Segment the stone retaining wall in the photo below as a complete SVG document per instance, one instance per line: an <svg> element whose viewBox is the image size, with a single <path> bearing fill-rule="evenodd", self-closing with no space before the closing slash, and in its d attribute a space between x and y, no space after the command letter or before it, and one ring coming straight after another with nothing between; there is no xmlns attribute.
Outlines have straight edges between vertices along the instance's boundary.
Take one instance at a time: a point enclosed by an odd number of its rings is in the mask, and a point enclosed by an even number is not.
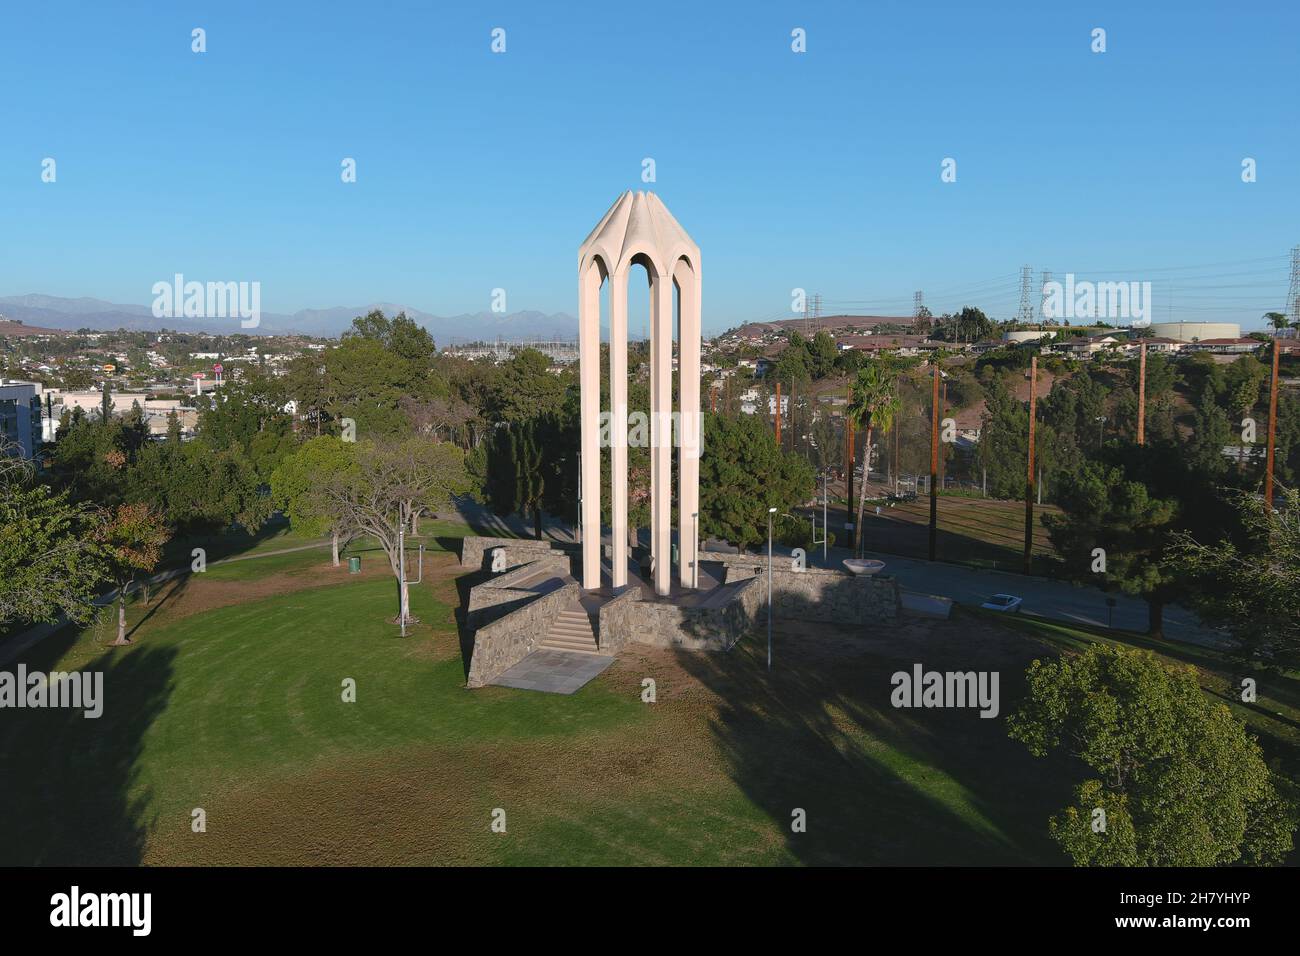
<svg viewBox="0 0 1300 956"><path fill-rule="evenodd" d="M473 636L473 648L467 684L469 688L482 687L519 662L540 644L561 611L576 602L579 596L579 586L573 582L541 596L495 621L480 628Z"/></svg>
<svg viewBox="0 0 1300 956"><path fill-rule="evenodd" d="M772 586L775 618L852 625L864 625L894 622L898 616L899 594L896 580L891 577L856 575L846 572L821 569L810 569L800 572L774 569Z"/></svg>
<svg viewBox="0 0 1300 956"><path fill-rule="evenodd" d="M486 537L470 535L462 539L461 567L476 570L490 570L491 560L487 553L498 547L505 549L507 569L513 567L547 553L565 553L556 550L551 546L555 543L548 540Z"/></svg>
<svg viewBox="0 0 1300 956"><path fill-rule="evenodd" d="M524 603L537 597L539 591L515 587L516 583L533 577L540 572L549 572L558 578L567 575L569 568L568 559L562 555L544 554L536 559L499 574L471 588L466 611L466 626L472 631L500 618Z"/></svg>
<svg viewBox="0 0 1300 956"><path fill-rule="evenodd" d="M898 616L900 599L897 581L889 575L854 575L846 571L816 568L795 571L790 568L788 556L773 561L772 586L776 620L791 619L851 625L893 622ZM764 602L766 598L766 555L740 555L717 552L701 552L701 560L721 562L727 567L727 583L752 577L763 582Z"/></svg>
<svg viewBox="0 0 1300 956"><path fill-rule="evenodd" d="M635 625L635 611L632 606L640 601L640 589L638 585L627 585L622 588L620 593L600 607L598 614L597 638L599 650L603 653L618 653L632 637Z"/></svg>
<svg viewBox="0 0 1300 956"><path fill-rule="evenodd" d="M608 645L612 652L632 642L659 647L709 651L725 651L753 627L761 610L765 590L754 579L737 584L730 598L724 605L716 607L687 607L665 602L641 600L639 589L633 588L602 607L600 621L602 650Z"/></svg>

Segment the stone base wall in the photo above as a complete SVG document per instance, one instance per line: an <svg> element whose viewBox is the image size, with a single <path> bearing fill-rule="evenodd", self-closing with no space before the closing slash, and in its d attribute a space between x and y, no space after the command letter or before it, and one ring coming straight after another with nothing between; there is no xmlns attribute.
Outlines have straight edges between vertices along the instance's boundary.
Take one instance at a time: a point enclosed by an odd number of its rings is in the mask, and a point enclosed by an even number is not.
<svg viewBox="0 0 1300 956"><path fill-rule="evenodd" d="M791 619L851 625L893 622L898 616L900 599L897 581L889 575L855 575L847 571L813 568L797 571L791 570L788 556L773 561L772 583L775 620ZM766 555L740 555L717 552L701 552L701 561L718 561L727 567L727 583L754 577L761 582L764 604L766 600Z"/></svg>
<svg viewBox="0 0 1300 956"><path fill-rule="evenodd" d="M472 631L500 618L524 603L537 597L537 592L512 587L516 581L533 576L539 571L547 570L560 577L568 573L569 565L568 558L562 555L544 554L536 559L493 577L471 589L466 610L466 625Z"/></svg>
<svg viewBox="0 0 1300 956"><path fill-rule="evenodd" d="M820 569L809 569L799 572L789 570L779 571L774 568L772 586L775 618L853 625L893 623L899 614L899 593L896 580L892 577L860 576L845 572Z"/></svg>
<svg viewBox="0 0 1300 956"><path fill-rule="evenodd" d="M575 582L543 595L488 624L478 629L473 638L473 648L467 684L469 688L482 687L519 662L540 644L561 611L578 601L579 587Z"/></svg>
<svg viewBox="0 0 1300 956"><path fill-rule="evenodd" d="M664 602L640 600L639 590L633 588L602 608L600 621L602 649L609 645L612 652L632 642L658 647L710 651L727 650L757 623L763 591L755 581L745 581L736 587L727 603L718 607L686 607Z"/></svg>
<svg viewBox="0 0 1300 956"><path fill-rule="evenodd" d="M470 535L462 539L461 567L476 570L490 570L492 561L489 552L497 548L504 548L506 553L506 567L511 568L545 554L566 554L555 546L558 543L545 539L541 540L531 539L486 537Z"/></svg>
<svg viewBox="0 0 1300 956"><path fill-rule="evenodd" d="M636 613L633 606L640 602L640 588L636 585L628 585L623 588L619 594L601 606L598 613L597 637L599 650L603 653L618 653L632 637L636 622Z"/></svg>

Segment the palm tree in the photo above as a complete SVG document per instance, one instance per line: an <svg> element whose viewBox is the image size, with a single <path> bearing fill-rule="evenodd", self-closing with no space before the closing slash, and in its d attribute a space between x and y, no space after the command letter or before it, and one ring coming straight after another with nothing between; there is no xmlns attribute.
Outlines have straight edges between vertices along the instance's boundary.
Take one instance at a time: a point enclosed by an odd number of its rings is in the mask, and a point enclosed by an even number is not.
<svg viewBox="0 0 1300 956"><path fill-rule="evenodd" d="M864 540L863 524L867 483L870 468L873 430L888 431L899 409L896 375L890 370L878 362L859 370L856 381L852 387L853 399L846 410L846 415L853 423L855 427L866 430L863 473L857 516L857 555L862 556Z"/></svg>
<svg viewBox="0 0 1300 956"><path fill-rule="evenodd" d="M1279 312L1266 312L1263 317L1268 321L1276 333L1283 333L1290 325L1287 314Z"/></svg>

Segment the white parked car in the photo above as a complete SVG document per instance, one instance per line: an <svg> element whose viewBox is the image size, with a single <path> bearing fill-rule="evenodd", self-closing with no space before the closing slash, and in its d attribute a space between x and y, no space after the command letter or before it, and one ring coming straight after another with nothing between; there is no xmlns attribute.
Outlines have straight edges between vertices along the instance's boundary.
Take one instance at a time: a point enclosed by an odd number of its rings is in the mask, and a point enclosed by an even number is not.
<svg viewBox="0 0 1300 956"><path fill-rule="evenodd" d="M1000 593L992 596L980 606L984 609L1010 613L1019 613L1023 602L1023 598L1013 595Z"/></svg>

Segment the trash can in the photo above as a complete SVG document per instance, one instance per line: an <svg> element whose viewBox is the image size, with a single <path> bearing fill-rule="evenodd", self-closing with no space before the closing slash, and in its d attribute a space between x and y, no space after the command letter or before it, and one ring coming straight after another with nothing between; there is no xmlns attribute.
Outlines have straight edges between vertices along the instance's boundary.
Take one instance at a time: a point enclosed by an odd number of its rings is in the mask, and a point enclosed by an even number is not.
<svg viewBox="0 0 1300 956"><path fill-rule="evenodd" d="M353 574L360 573L361 567L360 556L350 556L348 559L348 565L349 573Z"/></svg>

